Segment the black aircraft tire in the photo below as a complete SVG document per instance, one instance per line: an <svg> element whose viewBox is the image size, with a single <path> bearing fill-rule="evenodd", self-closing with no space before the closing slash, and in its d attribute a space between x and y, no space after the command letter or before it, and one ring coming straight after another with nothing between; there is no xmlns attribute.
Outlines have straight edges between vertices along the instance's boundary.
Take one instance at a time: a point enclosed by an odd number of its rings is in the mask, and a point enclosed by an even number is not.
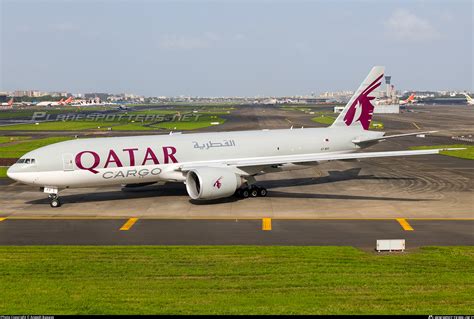
<svg viewBox="0 0 474 319"><path fill-rule="evenodd" d="M55 198L51 200L50 205L51 207L56 208L61 206L61 203L58 198Z"/></svg>

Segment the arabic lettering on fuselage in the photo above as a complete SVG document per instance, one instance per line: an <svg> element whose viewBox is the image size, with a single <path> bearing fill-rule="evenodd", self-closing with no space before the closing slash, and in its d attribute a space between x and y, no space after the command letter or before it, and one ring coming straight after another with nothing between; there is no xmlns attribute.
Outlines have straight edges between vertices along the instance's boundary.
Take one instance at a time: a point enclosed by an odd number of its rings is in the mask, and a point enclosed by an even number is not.
<svg viewBox="0 0 474 319"><path fill-rule="evenodd" d="M204 142L201 144L199 142L195 141L193 141L194 148L197 149L203 150L205 149L207 150L211 148L228 147L235 147L235 142L232 138L231 140L224 140L221 142L214 142L210 141Z"/></svg>

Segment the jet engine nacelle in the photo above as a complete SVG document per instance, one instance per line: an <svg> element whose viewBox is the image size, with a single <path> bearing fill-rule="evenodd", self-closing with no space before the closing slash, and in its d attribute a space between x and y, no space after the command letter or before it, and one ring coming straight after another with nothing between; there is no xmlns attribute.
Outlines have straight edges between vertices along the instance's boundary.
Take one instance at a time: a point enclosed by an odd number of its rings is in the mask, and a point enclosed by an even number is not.
<svg viewBox="0 0 474 319"><path fill-rule="evenodd" d="M186 177L186 188L189 195L192 199L205 200L228 197L234 194L237 188L242 185L242 178L230 170L222 168L217 168L203 167L194 169L188 171Z"/></svg>

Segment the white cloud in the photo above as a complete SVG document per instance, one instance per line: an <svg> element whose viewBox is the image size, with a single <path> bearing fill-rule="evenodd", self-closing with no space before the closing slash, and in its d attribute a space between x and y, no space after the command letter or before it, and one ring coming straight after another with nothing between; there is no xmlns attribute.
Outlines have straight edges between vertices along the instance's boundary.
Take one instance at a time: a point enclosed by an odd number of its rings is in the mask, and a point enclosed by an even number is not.
<svg viewBox="0 0 474 319"><path fill-rule="evenodd" d="M221 39L217 34L211 32L207 32L197 36L189 36L183 35L167 34L162 37L159 43L160 47L166 49L180 49L184 50L199 49L209 48Z"/></svg>
<svg viewBox="0 0 474 319"><path fill-rule="evenodd" d="M427 41L435 39L440 36L439 32L435 29L429 21L418 16L404 9L398 9L386 20L385 25L386 29L389 34L398 40L415 42L418 41Z"/></svg>
<svg viewBox="0 0 474 319"><path fill-rule="evenodd" d="M23 33L29 33L33 31L33 29L30 25L24 24L22 24L17 27L17 31Z"/></svg>
<svg viewBox="0 0 474 319"><path fill-rule="evenodd" d="M245 35L241 33L238 33L234 35L234 40L238 41L245 40L246 38L246 36Z"/></svg>
<svg viewBox="0 0 474 319"><path fill-rule="evenodd" d="M62 32L73 32L78 31L80 30L79 26L69 23L54 23L49 25L49 29L53 31Z"/></svg>

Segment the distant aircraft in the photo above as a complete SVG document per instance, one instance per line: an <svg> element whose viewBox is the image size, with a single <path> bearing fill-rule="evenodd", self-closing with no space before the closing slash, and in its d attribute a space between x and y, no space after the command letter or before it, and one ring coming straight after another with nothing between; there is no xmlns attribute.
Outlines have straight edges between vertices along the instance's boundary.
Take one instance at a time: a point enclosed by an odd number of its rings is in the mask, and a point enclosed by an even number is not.
<svg viewBox="0 0 474 319"><path fill-rule="evenodd" d="M94 106L112 106L117 105L117 103L107 102L98 102L94 99L90 99L88 100L77 100L73 101L72 106L76 106L78 107L83 106L87 107Z"/></svg>
<svg viewBox="0 0 474 319"><path fill-rule="evenodd" d="M73 101L73 97L71 97L67 98L64 102L62 98L61 100L60 103L59 101L60 105L64 106L68 105Z"/></svg>
<svg viewBox="0 0 474 319"><path fill-rule="evenodd" d="M55 106L63 106L68 105L72 102L73 98L71 97L67 98L69 99L64 100L62 97L60 101L43 101L36 104L38 106L50 106L48 107Z"/></svg>
<svg viewBox="0 0 474 319"><path fill-rule="evenodd" d="M467 93L462 93L466 98L468 106L469 105L474 105L474 99L470 97Z"/></svg>
<svg viewBox="0 0 474 319"><path fill-rule="evenodd" d="M115 107L115 110L129 110L130 108L125 105L117 105L119 106Z"/></svg>
<svg viewBox="0 0 474 319"><path fill-rule="evenodd" d="M415 99L414 101L415 95L413 92L406 100L401 100L399 101L399 105L404 105L414 103L417 101Z"/></svg>
<svg viewBox="0 0 474 319"><path fill-rule="evenodd" d="M8 169L7 174L10 178L23 183L38 186L44 192L49 194L51 208L61 206L58 193L62 189L80 187L95 187L109 185L128 185L174 181L184 183L190 198L194 200L207 200L229 197L235 195L245 198L268 195L264 187L257 186L255 176L267 173L307 168L327 161L416 155L437 154L443 149L375 152L357 152L387 139L432 132L419 132L386 136L384 132L369 130L374 108L372 102L375 98L372 94L382 83L385 67L378 66L373 68L332 125L326 128L262 130L204 133L77 139L49 145L27 153Z"/></svg>
<svg viewBox="0 0 474 319"><path fill-rule="evenodd" d="M50 106L48 107L54 106L58 106L62 105L63 101L62 100L60 101L42 101L36 104L36 106Z"/></svg>
<svg viewBox="0 0 474 319"><path fill-rule="evenodd" d="M8 108L12 108L13 106L13 98L11 98L8 102L4 103L1 103L1 106L6 106Z"/></svg>

